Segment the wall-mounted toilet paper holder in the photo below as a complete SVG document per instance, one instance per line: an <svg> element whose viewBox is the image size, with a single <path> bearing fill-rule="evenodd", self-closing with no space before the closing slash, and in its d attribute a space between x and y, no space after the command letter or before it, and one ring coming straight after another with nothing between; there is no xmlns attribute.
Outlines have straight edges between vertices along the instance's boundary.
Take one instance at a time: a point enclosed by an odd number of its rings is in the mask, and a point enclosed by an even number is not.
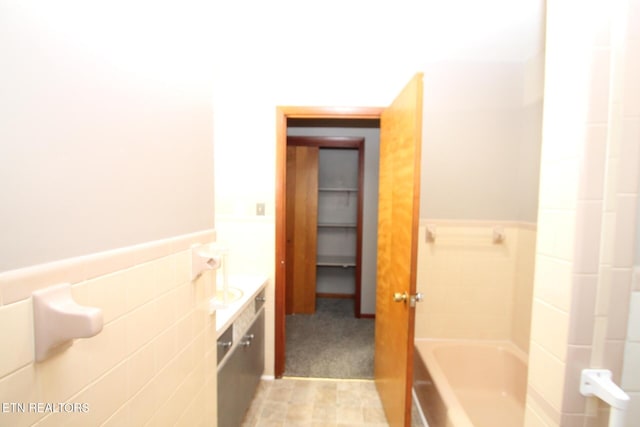
<svg viewBox="0 0 640 427"><path fill-rule="evenodd" d="M76 303L72 297L70 284L61 284L33 292L32 294L34 318L35 357L37 362L45 360L52 352L66 348L73 344L73 339L91 337L99 333L103 327L103 316L101 308L82 306Z"/></svg>

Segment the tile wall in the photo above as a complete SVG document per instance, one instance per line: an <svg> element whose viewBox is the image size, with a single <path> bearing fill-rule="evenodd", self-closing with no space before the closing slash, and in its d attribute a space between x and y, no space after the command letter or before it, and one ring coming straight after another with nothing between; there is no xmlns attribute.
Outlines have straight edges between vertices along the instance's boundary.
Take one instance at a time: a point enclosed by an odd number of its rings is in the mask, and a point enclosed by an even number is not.
<svg viewBox="0 0 640 427"><path fill-rule="evenodd" d="M424 302L418 305L416 311L416 338L513 340L523 351L528 351L535 240L535 225L524 223L506 223L482 221L433 221L422 219L420 226L418 257L418 291L424 293ZM493 233L496 226L503 230L505 237L502 242L494 242ZM430 239L427 235L427 229L435 230L435 237Z"/></svg>
<svg viewBox="0 0 640 427"><path fill-rule="evenodd" d="M634 273L633 288L630 305L627 334L622 371L621 386L630 396L631 400L628 414L627 415L627 427L632 427L632 420L640 420L640 363L637 362L640 360L640 272L637 267Z"/></svg>
<svg viewBox="0 0 640 427"><path fill-rule="evenodd" d="M623 102L623 136L624 146L628 150L627 155L637 160L638 151L640 143L640 0L629 1L627 13L625 47L625 57L624 71L622 76L625 91ZM640 242L636 242L636 263L632 285L631 301L629 311L628 327L622 372L622 386L630 394L631 400L628 416L627 427L632 426L632 420L640 420L640 362L640 328L640 268L638 264L640 247ZM639 166L633 168L631 163L626 163L621 169L631 174L624 178L625 182L631 185L640 181L638 174ZM638 187L629 189L638 196ZM636 218L640 217L636 211Z"/></svg>
<svg viewBox="0 0 640 427"><path fill-rule="evenodd" d="M211 242L215 234L211 231L133 247L0 274L0 339L3 349L0 354L0 425L23 426L64 426L180 425L187 426L214 425L216 417L216 347L215 316L208 313L208 300L216 287L213 273L202 274L195 282L191 278L191 244ZM34 362L33 316L30 294L33 289L61 283L70 281L74 299L80 304L102 308L104 318L104 329L93 338L75 340L71 347L39 363ZM32 406L39 403L52 405L62 411L53 412L45 406Z"/></svg>
<svg viewBox="0 0 640 427"><path fill-rule="evenodd" d="M579 394L579 374L583 368L603 368L612 370L616 382L634 384L638 361L633 359L634 338L626 339L634 255L634 239L637 220L637 206L640 134L639 83L629 76L638 76L640 51L636 52L637 43L626 29L638 24L639 1L595 2L581 6L581 18L576 22L575 7L569 2L547 2L547 55L539 218L529 374L525 427L554 426L572 427L607 426L607 408L595 398L585 398ZM633 402L630 410L637 412L637 403ZM565 31L569 21L574 31ZM635 423L630 416L628 425Z"/></svg>

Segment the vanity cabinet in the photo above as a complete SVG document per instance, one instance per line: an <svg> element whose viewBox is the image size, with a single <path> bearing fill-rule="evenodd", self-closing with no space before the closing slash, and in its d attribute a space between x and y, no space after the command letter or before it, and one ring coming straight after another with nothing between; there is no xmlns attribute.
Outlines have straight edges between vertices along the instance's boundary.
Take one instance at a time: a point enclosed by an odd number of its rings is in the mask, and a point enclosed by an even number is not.
<svg viewBox="0 0 640 427"><path fill-rule="evenodd" d="M233 325L230 325L225 331L217 340L217 363L219 364L225 357L230 350L233 344Z"/></svg>
<svg viewBox="0 0 640 427"><path fill-rule="evenodd" d="M218 427L239 427L253 398L264 371L264 309L258 296L253 306L248 307L240 317L253 318L252 322L246 331L238 333L238 325L230 325L222 336L226 337L223 342L229 342L230 337L234 337L232 343L229 347L229 353L221 359L218 369L217 387L218 413Z"/></svg>

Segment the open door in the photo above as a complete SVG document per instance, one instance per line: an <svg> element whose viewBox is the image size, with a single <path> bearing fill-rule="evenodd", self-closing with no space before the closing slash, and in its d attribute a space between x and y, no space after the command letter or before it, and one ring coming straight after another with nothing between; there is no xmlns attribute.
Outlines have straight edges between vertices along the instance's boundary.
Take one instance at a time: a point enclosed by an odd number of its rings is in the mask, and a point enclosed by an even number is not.
<svg viewBox="0 0 640 427"><path fill-rule="evenodd" d="M318 193L318 168L319 148L304 146L287 146L287 174L288 178L286 188L287 195L286 214L288 218L286 229L286 253L288 269L287 276L285 309L287 314L313 314L316 309L316 264Z"/></svg>
<svg viewBox="0 0 640 427"><path fill-rule="evenodd" d="M375 379L389 425L396 427L411 426L411 390L412 386L416 279L419 213L422 115L422 74L417 74L405 87L389 107L384 110L381 116L378 229L377 284L375 332Z"/></svg>

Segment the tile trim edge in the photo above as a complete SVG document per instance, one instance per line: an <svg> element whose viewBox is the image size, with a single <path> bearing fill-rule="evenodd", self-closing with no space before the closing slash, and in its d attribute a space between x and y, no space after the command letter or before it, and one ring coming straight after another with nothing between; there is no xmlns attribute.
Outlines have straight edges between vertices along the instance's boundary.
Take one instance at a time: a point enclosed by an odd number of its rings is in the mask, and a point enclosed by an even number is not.
<svg viewBox="0 0 640 427"><path fill-rule="evenodd" d="M216 234L214 228L187 234L86 255L61 260L8 271L0 273L0 306L14 303L29 298L33 291L49 286L61 283L77 283L95 277L131 267L146 262L188 249L191 245L209 243L215 240Z"/></svg>
<svg viewBox="0 0 640 427"><path fill-rule="evenodd" d="M438 226L449 227L490 227L499 226L535 230L537 229L537 223L522 221L496 220L469 220L447 219L439 219L419 218L419 227L425 227L429 224L434 224Z"/></svg>

